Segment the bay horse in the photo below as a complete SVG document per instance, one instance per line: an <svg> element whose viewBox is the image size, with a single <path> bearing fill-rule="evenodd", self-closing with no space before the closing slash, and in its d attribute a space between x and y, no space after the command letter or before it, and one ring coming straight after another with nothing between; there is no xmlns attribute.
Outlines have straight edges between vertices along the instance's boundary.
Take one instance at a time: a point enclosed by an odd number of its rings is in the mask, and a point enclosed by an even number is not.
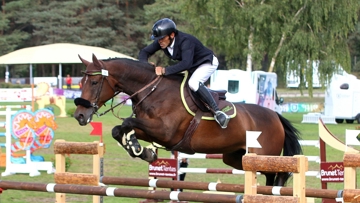
<svg viewBox="0 0 360 203"><path fill-rule="evenodd" d="M82 92L81 97L74 100L77 107L74 113L75 118L82 127L91 122L93 114L98 114L98 109L120 92L128 94L132 102L133 115L123 120L122 125L115 126L112 130L112 137L133 157L138 157L150 163L157 159L157 155L149 148L144 148L139 144L138 139L162 145L168 149L188 153L205 153L210 154L219 153L223 154L223 162L228 165L240 170L242 169L242 157L246 151L246 131L261 131L258 141L263 148L249 148L249 153L255 153L259 155L289 156L303 153L299 143L300 133L289 121L279 114L269 109L253 104L239 103L226 106L233 111L233 113L226 129L222 129L213 119L207 119L203 116L199 118L198 114L191 114L188 107L184 102L184 93L181 89L187 89L183 82L185 75L177 74L165 77L156 75L152 64L130 59L120 58L100 60L93 54L92 63L78 56L86 68L82 81ZM276 173L264 173L266 180L266 185L274 185L283 186L291 174L282 172ZM194 104L191 109L201 109Z"/></svg>

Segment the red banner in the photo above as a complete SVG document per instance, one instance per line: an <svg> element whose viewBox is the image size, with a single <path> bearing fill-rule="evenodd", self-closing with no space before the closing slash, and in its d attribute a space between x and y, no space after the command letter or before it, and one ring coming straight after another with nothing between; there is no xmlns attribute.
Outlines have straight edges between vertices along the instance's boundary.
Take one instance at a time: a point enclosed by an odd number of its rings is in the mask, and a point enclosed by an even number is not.
<svg viewBox="0 0 360 203"><path fill-rule="evenodd" d="M175 159L157 159L157 160L150 164L149 165L149 176L152 177L160 177L173 178L177 178L177 172L178 174L177 165L177 160Z"/></svg>
<svg viewBox="0 0 360 203"><path fill-rule="evenodd" d="M100 122L90 122L90 123L93 128L93 129L90 134L91 135L97 135L101 136L102 134L102 123Z"/></svg>
<svg viewBox="0 0 360 203"><path fill-rule="evenodd" d="M343 162L324 162L320 164L320 168L321 180L323 182L343 182L344 180L344 169Z"/></svg>
<svg viewBox="0 0 360 203"><path fill-rule="evenodd" d="M90 134L91 135L96 136L100 136L100 142L103 143L102 134L102 123L100 122L90 122L90 123L93 128L93 129Z"/></svg>

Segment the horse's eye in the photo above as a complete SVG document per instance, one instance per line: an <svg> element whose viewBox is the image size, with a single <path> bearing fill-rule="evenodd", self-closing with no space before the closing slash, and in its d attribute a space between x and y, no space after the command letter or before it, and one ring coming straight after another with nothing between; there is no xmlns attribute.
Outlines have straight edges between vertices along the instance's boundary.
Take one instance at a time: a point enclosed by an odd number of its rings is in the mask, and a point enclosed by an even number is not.
<svg viewBox="0 0 360 203"><path fill-rule="evenodd" d="M91 81L91 85L95 85L99 83L96 81Z"/></svg>

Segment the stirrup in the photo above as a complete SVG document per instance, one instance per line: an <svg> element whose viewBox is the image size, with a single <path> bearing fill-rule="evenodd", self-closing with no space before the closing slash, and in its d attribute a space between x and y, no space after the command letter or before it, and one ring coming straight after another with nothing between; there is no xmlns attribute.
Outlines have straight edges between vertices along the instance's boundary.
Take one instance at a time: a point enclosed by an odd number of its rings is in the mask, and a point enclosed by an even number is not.
<svg viewBox="0 0 360 203"><path fill-rule="evenodd" d="M221 111L216 111L214 117L216 121L221 127L222 128L224 129L227 128L228 122L229 124L230 117L228 115ZM218 117L222 116L223 116L225 120L223 120L219 121L218 118Z"/></svg>

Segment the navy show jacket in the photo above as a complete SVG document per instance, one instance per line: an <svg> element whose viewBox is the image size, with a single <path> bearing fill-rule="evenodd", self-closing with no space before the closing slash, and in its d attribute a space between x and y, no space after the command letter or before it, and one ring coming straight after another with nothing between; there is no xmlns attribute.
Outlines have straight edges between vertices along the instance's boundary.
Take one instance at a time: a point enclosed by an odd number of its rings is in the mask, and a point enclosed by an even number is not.
<svg viewBox="0 0 360 203"><path fill-rule="evenodd" d="M178 31L177 35L175 37L175 41L173 49L173 56L169 53L167 48L162 49L166 56L174 60L180 61L176 64L171 66L166 67L165 75L169 75L171 74L178 73L185 70L189 70L191 74L196 68L205 63L212 63L214 54L213 55L213 51L204 46L198 39L191 35L183 32ZM141 50L139 54L139 61L148 62L148 58L156 52L161 49L160 45L156 39L154 42Z"/></svg>

